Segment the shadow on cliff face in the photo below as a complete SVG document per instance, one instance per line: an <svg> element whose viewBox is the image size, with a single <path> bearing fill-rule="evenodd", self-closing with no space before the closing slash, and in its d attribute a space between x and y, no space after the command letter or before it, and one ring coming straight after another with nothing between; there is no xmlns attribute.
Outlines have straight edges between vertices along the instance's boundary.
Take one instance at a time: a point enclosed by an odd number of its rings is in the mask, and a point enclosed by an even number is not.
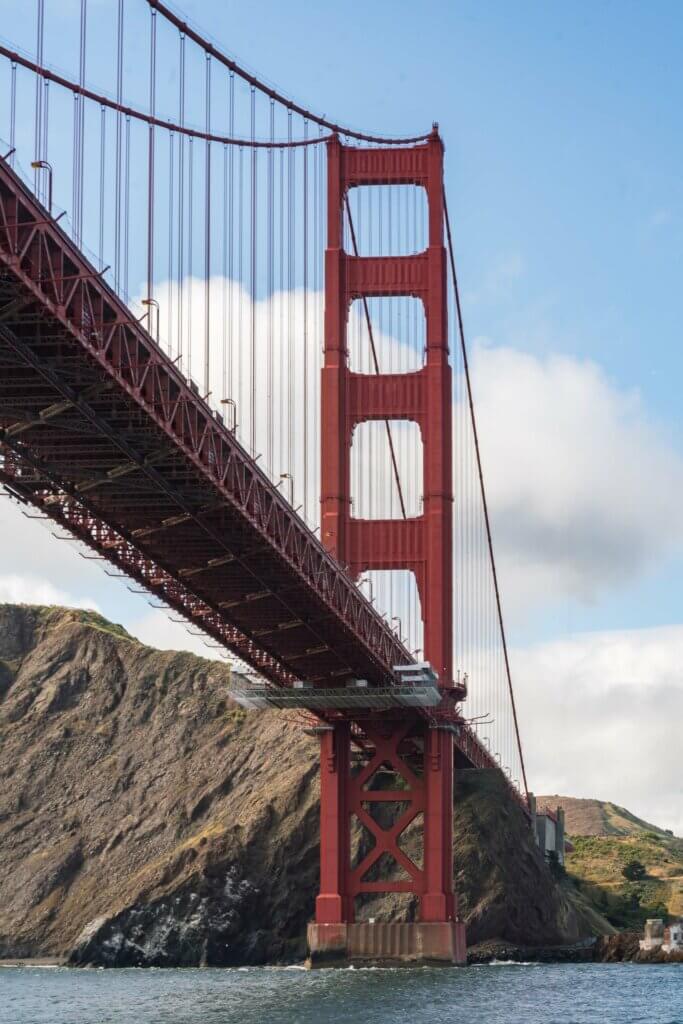
<svg viewBox="0 0 683 1024"><path fill-rule="evenodd" d="M318 793L316 744L287 713L245 713L226 698L229 674L225 666L186 654L151 650L91 612L0 605L0 862L0 956L68 955L73 963L116 965L236 965L302 959L307 921L311 918L318 881ZM461 772L457 776L455 814L455 881L471 942L495 937L522 944L573 941L579 931L574 913L543 863L520 808L508 800L497 773ZM416 906L385 895L364 908L364 916L409 919ZM418 836L404 833L407 855Z"/></svg>
<svg viewBox="0 0 683 1024"><path fill-rule="evenodd" d="M457 839L455 854L455 886L460 895L460 908L466 923L470 944L497 937L520 944L536 945L572 942L579 938L580 928L575 912L554 880L533 838L526 818L520 807L506 796L506 784L501 774L493 771L465 771L457 773L454 828Z"/></svg>

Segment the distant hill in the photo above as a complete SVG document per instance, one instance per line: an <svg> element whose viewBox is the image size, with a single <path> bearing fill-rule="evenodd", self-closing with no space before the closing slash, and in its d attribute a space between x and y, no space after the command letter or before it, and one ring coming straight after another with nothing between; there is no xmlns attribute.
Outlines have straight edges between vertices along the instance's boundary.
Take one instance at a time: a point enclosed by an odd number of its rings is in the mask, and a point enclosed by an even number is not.
<svg viewBox="0 0 683 1024"><path fill-rule="evenodd" d="M567 834L571 837L573 851L567 855L566 869L586 900L618 928L640 928L644 919L667 914L672 917L683 915L683 839L675 837L672 833L639 818L626 809L611 802L554 795L537 796L538 807L565 808ZM639 861L645 869L645 878L630 882L623 875L624 866L631 861Z"/></svg>
<svg viewBox="0 0 683 1024"><path fill-rule="evenodd" d="M671 836L672 833L639 818L626 809L611 802L592 799L582 799L558 795L537 796L538 807L548 806L554 809L559 805L565 809L567 834L571 836L632 836L646 831L662 836Z"/></svg>

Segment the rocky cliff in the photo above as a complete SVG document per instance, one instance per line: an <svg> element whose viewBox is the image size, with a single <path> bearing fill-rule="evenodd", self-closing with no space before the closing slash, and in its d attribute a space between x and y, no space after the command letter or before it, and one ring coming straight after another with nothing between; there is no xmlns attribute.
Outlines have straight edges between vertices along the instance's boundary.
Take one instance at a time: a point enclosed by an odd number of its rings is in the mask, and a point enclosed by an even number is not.
<svg viewBox="0 0 683 1024"><path fill-rule="evenodd" d="M227 693L229 674L225 666L186 654L151 650L94 613L54 608L0 605L0 956L68 955L74 962L116 965L239 964L302 958L305 927L312 913L318 874L318 790L315 743L290 715L275 712L247 713L230 702ZM575 941L583 929L578 914L547 871L520 810L508 801L495 774L461 773L455 789L456 881L471 943L493 938L529 944ZM394 905L389 896L365 912L410 915L415 908Z"/></svg>

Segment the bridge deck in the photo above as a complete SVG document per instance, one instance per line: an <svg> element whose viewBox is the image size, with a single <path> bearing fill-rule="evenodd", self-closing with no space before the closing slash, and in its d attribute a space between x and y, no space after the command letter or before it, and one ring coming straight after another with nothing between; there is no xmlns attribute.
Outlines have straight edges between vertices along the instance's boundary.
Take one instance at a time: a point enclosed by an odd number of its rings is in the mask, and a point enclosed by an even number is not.
<svg viewBox="0 0 683 1024"><path fill-rule="evenodd" d="M70 528L110 560L191 619L274 682L285 686L297 679L340 682L358 675L377 685L388 681L393 665L410 661L410 654L225 426L5 163L0 161L0 434L4 454L3 481Z"/></svg>
<svg viewBox="0 0 683 1024"><path fill-rule="evenodd" d="M290 686L297 680L338 686L357 676L379 686L392 682L392 666L412 661L408 651L230 432L11 169L0 158L0 482L22 500L28 502L253 667L275 685ZM457 766L498 767L452 705L436 715L454 724ZM415 711L433 718L434 708Z"/></svg>

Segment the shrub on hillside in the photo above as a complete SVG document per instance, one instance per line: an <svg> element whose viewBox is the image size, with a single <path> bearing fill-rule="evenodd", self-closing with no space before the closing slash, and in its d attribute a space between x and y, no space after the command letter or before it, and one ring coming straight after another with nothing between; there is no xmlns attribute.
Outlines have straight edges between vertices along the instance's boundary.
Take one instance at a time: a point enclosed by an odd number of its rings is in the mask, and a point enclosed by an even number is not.
<svg viewBox="0 0 683 1024"><path fill-rule="evenodd" d="M646 876L646 870L644 865L638 860L633 859L633 860L628 861L622 870L622 874L628 881L638 881L644 879Z"/></svg>

